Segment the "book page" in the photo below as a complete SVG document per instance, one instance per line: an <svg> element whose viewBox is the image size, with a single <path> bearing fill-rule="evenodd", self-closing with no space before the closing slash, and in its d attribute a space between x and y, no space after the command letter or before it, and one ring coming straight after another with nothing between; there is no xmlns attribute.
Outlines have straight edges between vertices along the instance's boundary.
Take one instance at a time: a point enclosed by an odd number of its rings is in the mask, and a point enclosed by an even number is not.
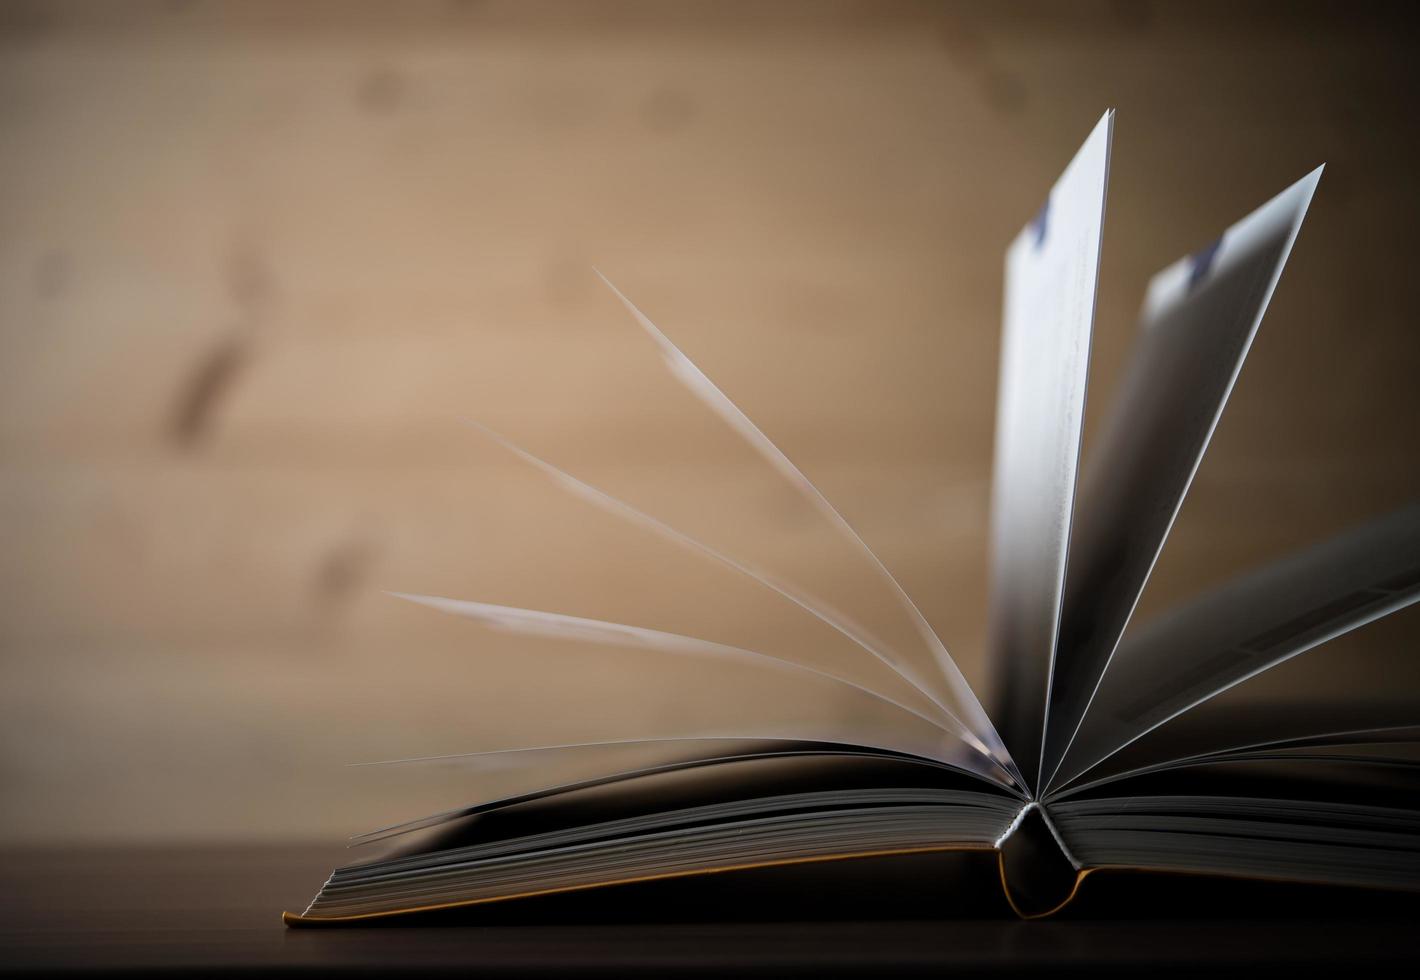
<svg viewBox="0 0 1420 980"><path fill-rule="evenodd" d="M436 767L446 780L451 771L475 787L476 796L457 808L393 824L351 838L352 843L365 844L422 831L467 818L599 787L614 787L672 773L686 774L678 781L687 786L718 784L718 789L707 791L707 801L723 802L727 794L745 797L777 795L787 789L784 779L772 787L756 787L740 779L726 780L725 774L745 767L770 768L784 764L784 776L799 779L814 769L885 765L902 786L960 785L963 795L983 795L1013 810L1020 806L1012 794L999 794L992 784L962 778L946 765L861 747L827 742L720 737L707 738L685 737L543 746L438 757L391 760L364 765ZM676 809L664 798L652 801L654 810Z"/></svg>
<svg viewBox="0 0 1420 980"><path fill-rule="evenodd" d="M565 491L705 558L718 563L782 596L860 647L891 672L890 676L868 680L856 672L815 666L802 650L788 656L778 656L638 627L547 612L429 596L403 596L507 631L684 653L692 651L734 659L747 657L831 679L906 711L958 739L979 757L974 767L1009 785L1020 786L1019 774L981 706L938 641L938 647L957 678L964 701L939 698L879 640L839 609L770 571L749 564L683 532L547 462L483 426L471 423L510 451L554 480ZM894 679L905 684L908 691L890 694ZM981 727L974 728L961 718L969 716ZM919 708L897 699L903 694ZM924 700L931 718L920 712ZM931 628L918 613L921 624L931 633ZM957 755L956 747L943 750Z"/></svg>
<svg viewBox="0 0 1420 980"><path fill-rule="evenodd" d="M1205 739L1199 739L1199 751L1145 764L1128 764L1110 769L1118 760L1128 757L1129 749L1110 757L1110 766L1101 766L1091 770L1089 776L1052 796L1053 802L1094 792L1100 787L1151 774L1230 762L1285 761L1301 758L1318 758L1329 760L1374 762L1380 759L1415 758L1420 751L1420 725L1397 724L1353 728L1309 736L1272 738L1249 742L1244 735L1241 743L1224 748L1210 747Z"/></svg>
<svg viewBox="0 0 1420 980"><path fill-rule="evenodd" d="M1412 505L1240 578L1160 618L1122 643L1074 744L1059 771L1058 786L1078 776L1158 726L1251 677L1349 631L1420 600L1420 505Z"/></svg>
<svg viewBox="0 0 1420 980"><path fill-rule="evenodd" d="M993 715L1016 762L1029 782L1037 783L1042 727L1059 616L1074 496L1098 270L1113 118L1113 110L1102 118L1050 192L1036 219L1019 234L1007 252L1002 355L999 380L991 526L990 659L995 671L996 705Z"/></svg>
<svg viewBox="0 0 1420 980"><path fill-rule="evenodd" d="M736 555L740 549L705 542L669 524L651 517L512 446L513 450L556 476L569 490L730 567L777 592L844 635L928 699L961 730L963 737L1013 783L1020 784L1020 774L989 716L930 623L872 548L808 477L668 336L603 275L603 280L658 348L669 373L728 427L749 448L762 459L803 502L809 504L869 575L852 579L855 584L844 599L856 606L871 592L882 595L884 588L914 634L904 643L900 628L892 631L897 638L891 641L878 634L883 622L873 629L851 619L821 596L811 595L786 577ZM923 672L923 653L930 666Z"/></svg>
<svg viewBox="0 0 1420 980"><path fill-rule="evenodd" d="M1051 815L1080 863L1093 867L1115 866L1371 887L1413 889L1420 878L1420 812L1414 808L1420 789L1420 768L1410 765L1369 765L1352 760L1316 757L1229 762L1143 776L1115 788L1116 795L1092 794L1052 803Z"/></svg>
<svg viewBox="0 0 1420 980"><path fill-rule="evenodd" d="M1183 712L1108 757L1079 778L1051 790L1053 798L1126 773L1143 771L1188 759L1225 753L1265 751L1268 745L1296 745L1349 732L1370 731L1369 741L1384 741L1420 720L1420 661L1412 656L1413 638L1420 627L1420 604L1412 604L1265 670ZM1101 690L1102 703L1118 701L1113 676L1107 676Z"/></svg>
<svg viewBox="0 0 1420 980"><path fill-rule="evenodd" d="M1141 335L1084 476L1067 577L1046 742L1045 782L1066 753L1136 605L1199 464L1275 288L1321 174L1319 168L1225 231L1213 244L1163 270L1151 281L1141 319Z"/></svg>
<svg viewBox="0 0 1420 980"><path fill-rule="evenodd" d="M753 672L771 672L794 683L799 709L820 705L827 715L808 725L783 708L763 721L725 721L713 729L692 732L695 739L812 740L899 752L957 767L1003 785L1011 785L1007 773L963 737L970 733L883 693L834 674L785 658L689 636L619 623L536 610L434 596L396 593L398 597L473 621L497 632L598 646L609 646L719 665L747 667ZM666 722L667 729L643 732L634 741L668 743L687 736L685 712ZM708 677L702 671L698 692L713 690ZM488 757L490 753L466 753L465 758ZM753 700L746 694L735 699L742 705ZM587 744L627 744L626 739Z"/></svg>

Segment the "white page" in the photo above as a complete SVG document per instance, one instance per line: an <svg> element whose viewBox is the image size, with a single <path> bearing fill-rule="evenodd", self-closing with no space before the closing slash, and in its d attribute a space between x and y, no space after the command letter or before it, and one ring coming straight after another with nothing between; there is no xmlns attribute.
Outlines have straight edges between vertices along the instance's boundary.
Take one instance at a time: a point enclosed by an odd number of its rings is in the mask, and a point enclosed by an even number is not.
<svg viewBox="0 0 1420 980"><path fill-rule="evenodd" d="M398 597L477 622L490 629L521 635L650 650L668 655L743 663L793 676L800 684L800 696L805 703L845 689L889 711L894 723L885 729L882 724L870 724L871 715L843 716L835 723L809 729L771 717L751 730L723 728L712 732L696 733L698 738L731 737L763 740L812 738L821 741L884 749L918 756L958 768L1005 786L1012 784L1011 775L980 750L965 743L960 725L949 725L887 695L837 675L784 658L688 636L619 623L501 605L434 596L393 593ZM647 731L641 741L667 738L670 732Z"/></svg>
<svg viewBox="0 0 1420 980"><path fill-rule="evenodd" d="M889 667L936 703L939 707L968 730L968 739L1018 782L1020 775L989 716L934 630L904 589L862 537L798 467L769 438L714 382L605 276L601 278L660 349L669 372L764 459L847 540L889 588L931 656L937 674L946 685L944 691L918 672L911 662L840 615L832 613L822 600L799 601L783 583L775 584L759 573L750 574L821 618L840 629ZM731 559L731 563L747 571L744 563ZM716 555L721 561L729 556Z"/></svg>
<svg viewBox="0 0 1420 980"><path fill-rule="evenodd" d="M987 743L949 707L914 679L879 641L850 618L821 599L804 592L796 585L726 554L680 531L558 468L484 426L470 422L474 426L525 461L542 471L570 493L619 517L728 567L776 592L860 646L930 702L947 724L945 730L953 732L974 752L978 752L987 768L997 770L1010 782L1019 784L1019 775L1013 768L1008 754L969 688L970 704L983 720L992 742ZM521 610L549 623L568 618L555 614ZM839 677L850 684L878 693L875 685L864 685ZM823 673L807 664L791 661L795 666L817 673ZM465 614L479 604L461 602Z"/></svg>
<svg viewBox="0 0 1420 980"><path fill-rule="evenodd" d="M1143 311L1141 334L1100 440L1083 476L1068 569L1046 737L1045 784L1068 749L1136 605L1207 446L1285 264L1321 174L1319 168L1225 231L1211 246L1168 267L1151 281Z"/></svg>
<svg viewBox="0 0 1420 980"><path fill-rule="evenodd" d="M1122 643L1086 720L1059 771L1058 785L1065 784L1148 732L1252 676L1349 631L1420 600L1420 507L1417 503L1233 581L1159 619Z"/></svg>
<svg viewBox="0 0 1420 980"><path fill-rule="evenodd" d="M1213 749L1166 759L1145 765L1130 767L1101 776L1092 774L1090 779L1073 784L1067 789L1054 795L1054 799L1066 799L1103 786L1144 775L1227 761L1265 761L1288 758L1296 750L1339 750L1355 746L1412 746L1420 742L1420 725L1394 725L1327 732L1314 735L1249 741L1230 747Z"/></svg>
<svg viewBox="0 0 1420 980"><path fill-rule="evenodd" d="M991 528L990 659L996 674L996 720L1013 757L1030 784L1037 784L1043 723L1063 585L1076 479L1114 114L1111 109L1102 118L1050 192L1036 220L1022 231L1007 251L1002 354L999 379Z"/></svg>

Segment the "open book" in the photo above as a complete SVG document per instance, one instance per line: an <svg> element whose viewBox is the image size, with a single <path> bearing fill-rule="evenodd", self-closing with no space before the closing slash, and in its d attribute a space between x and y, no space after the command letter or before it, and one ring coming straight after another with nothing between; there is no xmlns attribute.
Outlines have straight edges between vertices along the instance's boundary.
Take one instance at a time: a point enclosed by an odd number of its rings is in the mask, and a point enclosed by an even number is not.
<svg viewBox="0 0 1420 980"><path fill-rule="evenodd" d="M405 596L494 630L758 666L794 677L803 698L834 697L861 707L827 729L786 733L771 724L714 733L470 753L470 766L493 757L537 771L553 759L577 756L583 776L365 835L407 844L392 854L336 870L294 925L341 923L621 884L811 864L847 866L876 857L977 850L994 856L1009 902L1021 916L1045 915L1068 903L1088 873L1117 867L1414 890L1420 882L1420 720L1345 701L1183 729L1181 738L1158 738L1238 684L1420 599L1420 506L1412 506L1245 575L1142 626L1129 622L1275 289L1321 174L1320 167L1226 230L1210 245L1158 273L1148 287L1136 349L1085 473L1077 475L1114 113L1103 117L1007 253L992 509L989 655L997 687L988 713L924 617L863 540L795 465L639 310L620 297L677 378L795 488L893 596L918 643L890 642L803 587L659 520L489 432L497 441L577 496L757 583L845 637L860 655L854 670L623 624L450 598Z"/></svg>

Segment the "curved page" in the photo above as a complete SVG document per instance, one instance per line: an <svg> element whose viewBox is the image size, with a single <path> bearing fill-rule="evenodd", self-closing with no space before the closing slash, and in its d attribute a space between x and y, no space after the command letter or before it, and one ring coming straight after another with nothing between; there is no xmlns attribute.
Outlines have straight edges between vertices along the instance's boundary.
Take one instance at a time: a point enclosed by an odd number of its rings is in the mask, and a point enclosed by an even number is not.
<svg viewBox="0 0 1420 980"><path fill-rule="evenodd" d="M1225 231L1212 245L1158 273L1150 285L1142 317L1142 331L1097 449L1083 476L1067 574L1046 741L1045 783L1064 757L1131 616L1209 442L1285 264L1321 174L1319 168Z"/></svg>
<svg viewBox="0 0 1420 980"><path fill-rule="evenodd" d="M1027 783L1037 784L1043 724L1059 617L1074 497L1097 280L1113 118L1113 110L1105 114L1050 192L1036 219L1014 241L1007 252L1002 355L999 380L991 526L990 660L996 673L993 717Z"/></svg>
<svg viewBox="0 0 1420 980"><path fill-rule="evenodd" d="M893 601L910 622L915 639L905 651L877 637L840 614L830 612L829 604L804 594L786 582L765 582L842 632L931 699L971 732L971 740L1019 782L1019 774L990 718L941 641L915 603L867 543L813 483L739 407L635 305L603 275L603 280L657 346L669 373L773 469L805 500L866 565L878 590L885 586ZM751 570L742 559L716 554L720 561L726 560L764 582L766 577ZM929 673L923 673L918 663L926 652L932 666ZM673 532L691 541L691 536Z"/></svg>
<svg viewBox="0 0 1420 980"><path fill-rule="evenodd" d="M753 724L749 731L742 722L699 734L695 737L732 737L762 739L813 739L900 752L953 765L1008 786L1010 775L988 756L963 741L963 730L893 698L844 678L787 659L688 636L617 623L534 610L432 596L398 594L402 598L464 618L502 632L589 644L643 649L658 654L740 664L794 678L800 705L842 706L820 719L797 719L789 712ZM644 732L645 740L685 732ZM843 710L854 702L854 710Z"/></svg>
<svg viewBox="0 0 1420 980"><path fill-rule="evenodd" d="M1083 727L1059 772L1059 785L1085 772L1150 731L1241 682L1318 645L1420 600L1420 504L1401 510L1235 580L1165 616L1126 641L1120 647Z"/></svg>

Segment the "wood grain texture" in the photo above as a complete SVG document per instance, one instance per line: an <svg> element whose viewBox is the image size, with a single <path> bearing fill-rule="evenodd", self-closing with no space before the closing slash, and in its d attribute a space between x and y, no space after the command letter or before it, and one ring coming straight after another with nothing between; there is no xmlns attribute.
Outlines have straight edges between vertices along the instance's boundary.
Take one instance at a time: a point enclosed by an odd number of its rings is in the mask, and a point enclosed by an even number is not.
<svg viewBox="0 0 1420 980"><path fill-rule="evenodd" d="M1140 610L1144 616L1223 577L1412 497L1420 486L1416 253L1415 77L1403 6L1152 4L443 3L367 4L0 3L0 828L10 840L336 837L486 792L490 784L453 770L342 770L341 763L714 722L697 669L501 639L394 602L380 589L420 590L612 618L766 648L846 655L788 604L564 500L457 421L474 416L645 507L729 541L886 621L890 608L863 590L863 572L794 499L666 380L651 349L590 271L598 265L705 368L827 493L899 576L974 681L983 680L985 534L1003 249L1104 107L1119 109L1103 261L1091 421L1119 376L1145 279L1323 160L1327 173L1238 388ZM793 696L772 686L734 709L746 717Z"/></svg>

